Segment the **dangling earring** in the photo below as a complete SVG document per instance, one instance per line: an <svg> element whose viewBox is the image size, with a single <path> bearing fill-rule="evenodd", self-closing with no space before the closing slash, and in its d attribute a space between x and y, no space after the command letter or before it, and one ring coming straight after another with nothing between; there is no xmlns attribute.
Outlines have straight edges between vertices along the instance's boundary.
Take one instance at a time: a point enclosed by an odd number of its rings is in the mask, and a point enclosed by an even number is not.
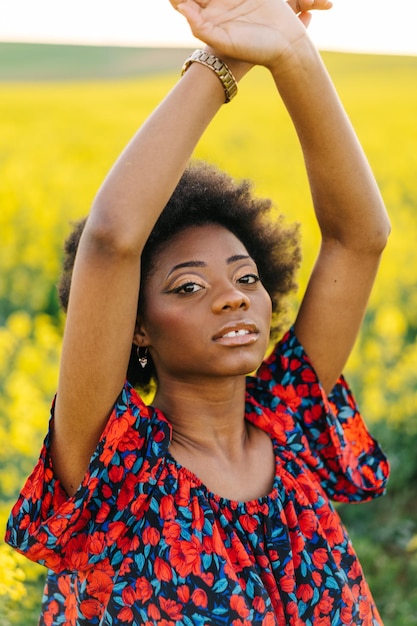
<svg viewBox="0 0 417 626"><path fill-rule="evenodd" d="M141 367L145 368L148 362L148 358L147 355L148 351L146 347L145 348L138 346L137 349L137 355L138 361Z"/></svg>

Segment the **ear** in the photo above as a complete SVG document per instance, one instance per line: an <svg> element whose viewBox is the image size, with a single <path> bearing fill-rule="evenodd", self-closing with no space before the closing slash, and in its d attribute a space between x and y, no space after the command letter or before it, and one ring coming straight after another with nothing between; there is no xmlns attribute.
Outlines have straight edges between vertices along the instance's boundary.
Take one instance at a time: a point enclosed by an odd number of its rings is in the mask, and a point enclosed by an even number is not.
<svg viewBox="0 0 417 626"><path fill-rule="evenodd" d="M143 321L139 316L135 326L135 331L133 337L132 343L140 347L149 347L150 343Z"/></svg>

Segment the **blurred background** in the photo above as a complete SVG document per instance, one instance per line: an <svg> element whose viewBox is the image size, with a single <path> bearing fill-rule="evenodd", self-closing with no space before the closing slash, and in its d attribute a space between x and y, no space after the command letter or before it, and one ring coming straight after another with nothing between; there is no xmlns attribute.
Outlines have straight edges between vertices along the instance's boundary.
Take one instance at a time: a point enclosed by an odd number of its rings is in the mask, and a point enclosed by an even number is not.
<svg viewBox="0 0 417 626"><path fill-rule="evenodd" d="M0 0L2 19L0 32L0 397L0 526L3 530L11 508L38 455L47 427L50 404L56 388L59 353L64 319L58 308L56 290L64 241L74 220L85 215L106 172L132 134L177 80L183 60L197 44L165 0L155 0L150 8L142 2L58 2L15 0L12 6ZM359 340L345 370L371 432L380 440L390 459L393 472L386 497L372 503L338 507L358 552L386 626L411 626L417 623L417 61L417 41L410 29L417 6L398 0L393 9L383 2L376 4L367 0L335 0L333 11L314 16L310 35L315 39L371 163L389 211L393 227ZM195 156L218 164L235 176L254 179L257 193L274 198L277 212L301 223L304 261L299 278L300 290L290 303L288 324L297 306L316 254L318 237L300 150L286 112L280 104L267 72L257 67L241 84L239 97L221 111L199 144ZM35 626L38 620L45 570L14 553L0 540L0 626Z"/></svg>

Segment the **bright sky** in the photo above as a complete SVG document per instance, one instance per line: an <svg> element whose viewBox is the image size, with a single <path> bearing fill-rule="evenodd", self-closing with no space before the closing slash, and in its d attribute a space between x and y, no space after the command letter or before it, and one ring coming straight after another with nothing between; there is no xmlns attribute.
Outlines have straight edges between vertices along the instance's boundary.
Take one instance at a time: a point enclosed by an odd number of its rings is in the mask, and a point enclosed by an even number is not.
<svg viewBox="0 0 417 626"><path fill-rule="evenodd" d="M155 45L178 46L193 46L199 44L191 35L183 18L173 10L168 0L77 0L0 0L0 41L22 41L133 45L144 46ZM417 55L417 0L334 0L334 8L328 12L314 14L313 20L309 29L311 36L318 46L323 49L381 52Z"/></svg>

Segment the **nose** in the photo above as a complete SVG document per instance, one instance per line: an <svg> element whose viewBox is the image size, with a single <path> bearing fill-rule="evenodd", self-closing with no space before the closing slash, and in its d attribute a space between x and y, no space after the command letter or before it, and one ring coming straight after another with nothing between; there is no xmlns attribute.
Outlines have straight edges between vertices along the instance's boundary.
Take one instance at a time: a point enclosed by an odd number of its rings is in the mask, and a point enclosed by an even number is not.
<svg viewBox="0 0 417 626"><path fill-rule="evenodd" d="M213 301L212 305L214 313L220 313L227 310L234 311L239 309L246 310L250 307L250 301L248 295L233 286L229 286L216 295Z"/></svg>

